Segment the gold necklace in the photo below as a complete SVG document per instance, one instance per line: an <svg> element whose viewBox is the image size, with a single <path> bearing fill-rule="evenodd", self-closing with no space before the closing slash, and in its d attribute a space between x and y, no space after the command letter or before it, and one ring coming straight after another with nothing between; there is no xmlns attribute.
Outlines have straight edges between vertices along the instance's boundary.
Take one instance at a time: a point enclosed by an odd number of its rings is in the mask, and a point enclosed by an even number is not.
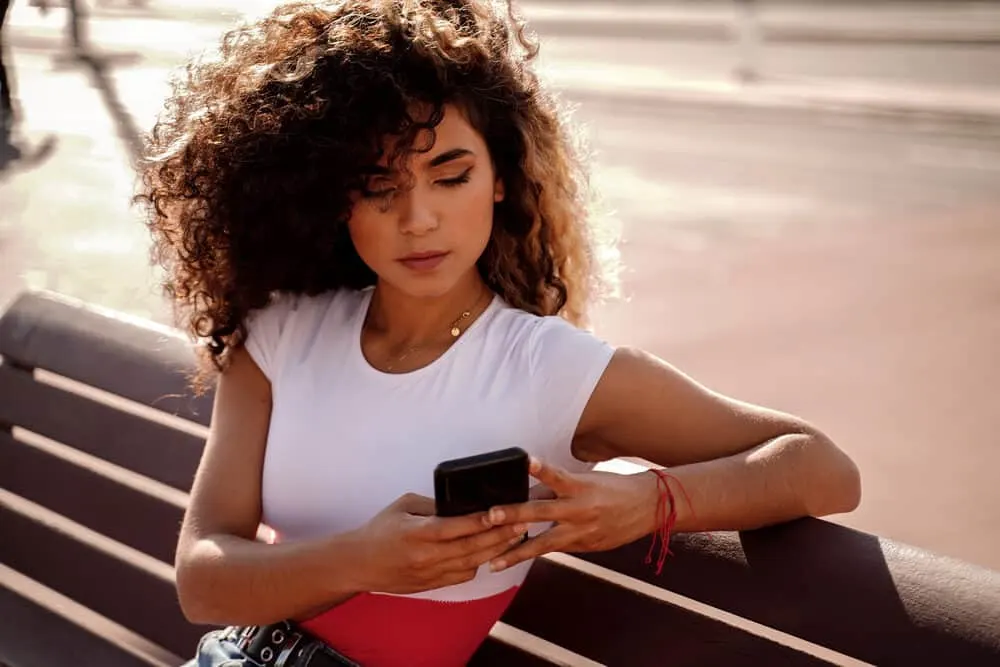
<svg viewBox="0 0 1000 667"><path fill-rule="evenodd" d="M465 310L453 321L449 330L452 339L457 339L463 332L462 323L471 318L473 313L478 306L483 297L490 292L487 290L478 295L474 303L469 308ZM426 344L418 344L409 346L400 354L390 360L390 362L384 365L384 370L389 371L393 370L414 352L426 346Z"/></svg>

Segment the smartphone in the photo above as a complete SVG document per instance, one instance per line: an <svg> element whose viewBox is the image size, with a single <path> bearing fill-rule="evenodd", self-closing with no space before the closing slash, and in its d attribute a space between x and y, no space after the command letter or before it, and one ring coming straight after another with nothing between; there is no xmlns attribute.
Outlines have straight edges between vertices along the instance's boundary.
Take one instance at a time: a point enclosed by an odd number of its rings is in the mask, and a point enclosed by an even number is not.
<svg viewBox="0 0 1000 667"><path fill-rule="evenodd" d="M434 475L436 514L443 517L461 516L487 510L493 506L526 502L529 494L529 457L526 451L517 446L473 456L444 461L435 468Z"/></svg>

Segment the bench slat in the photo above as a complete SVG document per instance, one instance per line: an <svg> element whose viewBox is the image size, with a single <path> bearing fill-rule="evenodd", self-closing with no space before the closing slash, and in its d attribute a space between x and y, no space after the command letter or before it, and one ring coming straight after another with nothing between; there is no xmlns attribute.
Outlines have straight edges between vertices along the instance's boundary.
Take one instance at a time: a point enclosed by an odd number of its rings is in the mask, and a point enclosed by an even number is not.
<svg viewBox="0 0 1000 667"><path fill-rule="evenodd" d="M941 557L822 520L805 519L765 529L738 533L679 535L672 542L673 553L659 578L643 561L649 542L644 540L611 552L580 554L580 558L873 664L883 665L956 664L972 667L997 665L1000 651L1000 573Z"/></svg>
<svg viewBox="0 0 1000 667"><path fill-rule="evenodd" d="M555 667L553 663L495 639L488 637L469 662L467 667L509 667L513 665L520 667Z"/></svg>
<svg viewBox="0 0 1000 667"><path fill-rule="evenodd" d="M137 563L121 560L91 539L62 525L55 526L49 517L41 517L12 501L10 494L0 494L0 562L47 586L180 656L193 656L199 637L211 628L189 624L180 611L173 582L169 576L170 567L163 566L167 573L153 572Z"/></svg>
<svg viewBox="0 0 1000 667"><path fill-rule="evenodd" d="M197 398L190 397L186 391L187 375L193 367L194 357L191 348L185 340L174 333L124 320L121 316L47 292L36 292L20 295L0 319L0 355L22 366L41 368L205 425L209 422L212 397L208 395Z"/></svg>
<svg viewBox="0 0 1000 667"><path fill-rule="evenodd" d="M180 658L132 634L104 618L0 564L0 647L0 663L16 667L46 667L67 664L67 656L72 656L71 664L89 667L174 667L183 663Z"/></svg>
<svg viewBox="0 0 1000 667"><path fill-rule="evenodd" d="M829 663L706 617L650 598L543 559L536 562L522 588L502 620L517 627L610 667L660 667L665 664L699 666L724 661L727 666L785 665L791 667L828 667Z"/></svg>
<svg viewBox="0 0 1000 667"><path fill-rule="evenodd" d="M73 665L100 667L145 667L168 664L147 661L103 639L0 586L0 618L4 619L0 626L0 664L16 667L49 667L67 663L68 656L73 656L71 661Z"/></svg>
<svg viewBox="0 0 1000 667"><path fill-rule="evenodd" d="M15 439L8 434L0 432L0 483L0 487L40 505L108 537L144 552L166 563L172 562L183 511L178 505L122 484L101 474L98 470L82 466Z"/></svg>
<svg viewBox="0 0 1000 667"><path fill-rule="evenodd" d="M192 483L204 443L201 437L117 409L113 407L35 380L30 373L5 364L0 367L0 422L20 426L186 492Z"/></svg>

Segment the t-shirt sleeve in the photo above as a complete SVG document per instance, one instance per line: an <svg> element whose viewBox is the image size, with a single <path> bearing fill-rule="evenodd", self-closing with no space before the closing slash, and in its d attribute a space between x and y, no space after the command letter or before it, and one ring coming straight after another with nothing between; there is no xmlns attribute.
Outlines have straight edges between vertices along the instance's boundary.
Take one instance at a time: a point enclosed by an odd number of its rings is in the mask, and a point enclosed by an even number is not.
<svg viewBox="0 0 1000 667"><path fill-rule="evenodd" d="M295 298L288 295L281 295L273 298L270 304L249 314L246 322L247 334L245 345L248 353L267 378L274 383L279 366L283 339L290 318L295 309Z"/></svg>
<svg viewBox="0 0 1000 667"><path fill-rule="evenodd" d="M573 438L587 403L614 354L614 348L591 332L581 329L558 317L552 316L541 319L531 338L530 351L530 373L533 397L536 406L540 439L539 450L543 459L572 471L586 469L591 466L572 457L571 446Z"/></svg>

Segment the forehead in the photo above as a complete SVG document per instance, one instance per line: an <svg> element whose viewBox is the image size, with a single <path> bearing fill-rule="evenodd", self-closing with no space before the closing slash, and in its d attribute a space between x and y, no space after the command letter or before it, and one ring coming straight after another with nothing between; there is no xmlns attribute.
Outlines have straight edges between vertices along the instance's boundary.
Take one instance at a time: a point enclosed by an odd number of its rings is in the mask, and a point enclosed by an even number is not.
<svg viewBox="0 0 1000 667"><path fill-rule="evenodd" d="M456 105L445 105L441 122L434 128L433 136L428 130L420 131L413 145L421 149L431 149L414 153L410 159L419 164L427 162L440 152L457 148L466 148L478 154L485 154L486 150L484 139L468 120L464 112ZM383 147L384 156L378 163L384 167L387 156L392 155L399 138L392 137L387 139ZM427 115L417 117L423 120ZM435 143L429 145L431 138Z"/></svg>

